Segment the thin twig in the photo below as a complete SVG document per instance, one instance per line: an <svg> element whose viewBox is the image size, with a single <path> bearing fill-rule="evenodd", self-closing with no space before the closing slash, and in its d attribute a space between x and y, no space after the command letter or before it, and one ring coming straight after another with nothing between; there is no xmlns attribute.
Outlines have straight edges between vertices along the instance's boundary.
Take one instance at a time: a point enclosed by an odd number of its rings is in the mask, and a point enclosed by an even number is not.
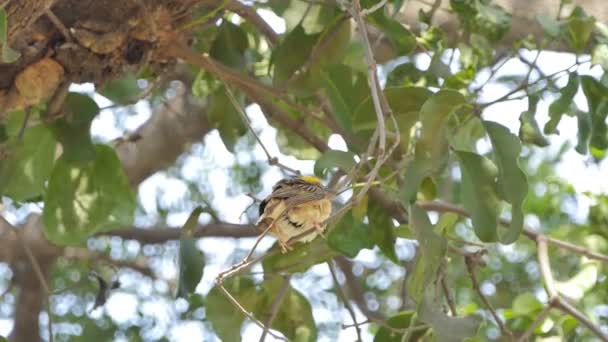
<svg viewBox="0 0 608 342"><path fill-rule="evenodd" d="M235 97L234 94L227 83L224 83L224 88L228 97L236 111L240 114L250 131L254 136L256 140L262 148L267 158L268 165L275 165L296 175L300 175L300 171L291 168L279 162L278 158L272 156L251 125L251 122L247 116L244 110L240 104Z"/></svg>
<svg viewBox="0 0 608 342"><path fill-rule="evenodd" d="M272 304L271 309L271 313L268 319L265 323L265 327L259 341L261 342L265 341L267 335L273 322L277 315L280 308L282 302L290 287L290 276L286 276L277 296Z"/></svg>
<svg viewBox="0 0 608 342"><path fill-rule="evenodd" d="M523 82L518 86L512 90L500 97L496 99L486 103L480 104L476 107L483 109L488 107L494 104L508 100L514 94L538 83L545 80L549 80L571 70L573 67L577 67L583 64L590 62L590 60L586 60L584 61L577 61L570 66L564 69L555 72L544 77L540 77L531 83Z"/></svg>
<svg viewBox="0 0 608 342"><path fill-rule="evenodd" d="M501 331L503 335L509 337L513 337L512 333L508 330L489 301L483 293L482 294L481 288L476 276L475 267L474 257L468 256L465 259L465 264L470 278L474 289L486 307L490 312Z"/></svg>
<svg viewBox="0 0 608 342"><path fill-rule="evenodd" d="M342 288L338 280L335 269L331 261L328 261L327 264L331 274L338 296L343 303L350 315L353 323L352 326L354 326L356 330L357 336L357 341L362 341L361 333L359 325L361 325L357 321L355 312L351 305Z"/></svg>
<svg viewBox="0 0 608 342"><path fill-rule="evenodd" d="M592 259L608 262L608 255L603 254L591 251L587 248L547 236L537 232L524 225L523 234L533 241L537 241L538 237L542 236L547 242L560 248L566 250L577 253ZM428 211L443 212L450 212L455 213L464 217L470 217L470 215L464 208L448 203L435 201L431 202L422 201L417 203L420 207ZM502 226L510 226L510 221L506 219L500 219L499 222Z"/></svg>

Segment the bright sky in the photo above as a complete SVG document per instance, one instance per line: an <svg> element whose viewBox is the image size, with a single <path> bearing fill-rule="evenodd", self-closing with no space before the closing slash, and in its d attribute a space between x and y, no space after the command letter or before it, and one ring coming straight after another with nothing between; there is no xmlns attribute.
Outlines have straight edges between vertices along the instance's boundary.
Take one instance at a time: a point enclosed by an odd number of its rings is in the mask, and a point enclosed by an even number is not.
<svg viewBox="0 0 608 342"><path fill-rule="evenodd" d="M265 155L260 146L256 146L251 155L235 156L226 150L217 132L212 132L205 137L204 142L207 155L203 156L191 155L186 159L183 176L195 179L210 161L214 168L211 173L215 207L231 209L220 213L225 222L240 223L240 213L252 202L245 194L233 197L226 195L225 190L231 183L226 170L230 168L237 158L265 160ZM597 165L588 162L589 157L583 156L570 149L560 164L556 165L557 174L570 181L578 193L579 218L586 215L590 201L582 192L608 193L608 178L602 175L608 174L608 164L606 160ZM166 323L176 317L179 306L170 301L151 301L142 305L133 294L123 291L115 291L104 308L117 323L130 321L136 314L138 309L152 314ZM123 135L123 127L129 132L133 131L151 117L148 104L140 103L135 106L134 114L122 115L110 110L103 110L94 121L92 127L93 136L102 141L109 141ZM176 203L186 195L187 186L182 180L159 173L142 182L139 192L139 201L147 213L156 213L158 196L166 203ZM312 173L313 162L300 160L281 154L276 143L276 130L270 126L258 106L254 105L246 109L254 128L272 155L279 157L282 163L306 173ZM211 288L213 280L217 273L230 266L232 243L221 239L206 239L205 253L212 257L196 292L205 293ZM490 107L484 113L484 119L500 122L516 134L519 127L519 114L528 108L526 100L501 103ZM191 341L202 340L206 335L205 326L195 322L185 322L171 328L168 337L174 341ZM562 142L569 141L575 144L577 127L576 119L564 116L559 126L560 135L548 137L552 144L546 151L554 154ZM548 74L562 69L574 63L574 57L569 54L542 52L537 64ZM311 287L307 281L296 280L292 283L308 296L325 296L324 289L331 289L331 282ZM508 91L505 87L490 83L483 90L483 101L488 101L499 97ZM269 193L273 184L283 177L277 169L270 168L262 177L265 194ZM498 75L524 73L528 69L523 63L513 60L505 65ZM279 32L284 32L285 24L271 12L261 10L260 14ZM23 209L5 211L8 220L15 223L31 210L41 210L33 205ZM547 109L551 99L539 102L536 118L541 128L548 119ZM336 320L329 307L315 309L314 313L317 323ZM244 340L258 340L261 330L251 323L243 331ZM168 280L176 276L176 265L169 260L163 267L162 277ZM190 213L184 212L168 216L170 225L181 226ZM339 340L352 342L356 337L354 329L340 330ZM375 262L375 253L363 250L356 259L365 263ZM346 149L345 144L339 136L333 135L328 143L333 149ZM9 320L0 320L0 334L7 334L13 325ZM312 269L313 275L329 277L326 267L317 266ZM579 93L575 100L579 107L585 111L587 105L583 95ZM100 107L109 106L111 102L97 94L94 98ZM72 86L74 91L93 92L93 85ZM235 242L239 247L248 248L253 243L250 239ZM267 248L273 243L271 238L264 240L259 250ZM585 72L596 76L600 73L597 66L592 70L581 68ZM421 65L430 62L423 57L418 60ZM351 323L348 315L343 312L346 324ZM98 310L91 315L98 318L102 312ZM535 53L529 52L527 57L532 61ZM567 79L561 79L559 85L564 86ZM358 312L358 321L365 318ZM402 276L397 269L394 276ZM139 285L144 291L147 286Z"/></svg>

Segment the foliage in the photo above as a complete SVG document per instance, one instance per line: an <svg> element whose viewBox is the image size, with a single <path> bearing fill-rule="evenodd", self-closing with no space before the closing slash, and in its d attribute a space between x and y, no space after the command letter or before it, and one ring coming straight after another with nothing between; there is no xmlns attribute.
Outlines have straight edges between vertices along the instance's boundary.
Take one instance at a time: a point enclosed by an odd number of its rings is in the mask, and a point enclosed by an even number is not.
<svg viewBox="0 0 608 342"><path fill-rule="evenodd" d="M0 194L14 213L32 202L41 207L44 237L61 251L48 280L51 287L69 293L53 301L53 324L77 324L82 332L78 339L167 339L167 326L160 337L145 333L152 324L144 305L160 297L173 312L164 324L173 327L192 320L223 341L239 341L253 324L250 314L273 333L294 341L315 341L361 330L365 340L384 341L425 340L448 341L509 339L509 335L586 341L597 337L593 327L606 329L606 255L608 251L608 195L592 191L582 193L558 172L574 159L605 169L608 146L608 29L580 6L555 19L539 13L535 18L546 37L540 42L523 37L507 49L500 43L512 30L512 15L493 0L452 0L446 5L463 34L453 43L433 20L436 9L419 13L423 26L418 32L398 21L403 1L361 1L367 31L379 33L373 46L358 39L357 11L347 2L268 1L249 4L224 1L199 7L191 23L185 25L195 57L176 56L188 61L185 98L166 80L144 100L158 110L174 97L205 109L188 114L206 125L213 134L181 140L192 133L187 123L177 135L158 129L150 139L177 139L185 153L172 165L155 165L156 156L134 160L136 140L104 145L91 135L91 127L100 114L99 94L119 108L129 108L142 97L142 85L167 76L153 67L132 70L96 88L96 94L68 92L58 113L51 113L52 101L0 115ZM262 197L281 166L304 165L330 185L352 175L350 189L340 189L325 236L282 253L278 244L253 254L259 264L223 281L224 290L209 277L243 258L249 250L213 236L232 237L252 231L251 225L229 226L237 209L231 200L249 191L251 197ZM132 282L110 291L110 296L128 293L138 301L134 319L120 322L107 311L97 314L61 309L68 301L89 305L96 293L88 276L106 263L111 265L106 273ZM138 181L128 168L141 167L183 190L178 200L153 199L154 209L142 189L138 203L135 193ZM537 57L528 62L524 56L555 46L575 54L574 65L546 74ZM271 12L283 18L287 30L279 36L270 35L250 13L236 11L234 6ZM159 230L158 241L124 237L135 223L174 224L186 221L179 232L168 229ZM21 57L7 45L7 12L0 7L0 67ZM366 52L383 43L391 50L391 61L380 60L382 88L367 79L377 71ZM502 105L523 98L528 107L507 113ZM536 243L557 238L563 243L552 243L545 259ZM124 266L159 279L119 275ZM517 60L527 61L510 75L504 64ZM257 104L268 122L250 122ZM336 136L345 140L346 151L327 144ZM68 329L56 329L57 339L77 338ZM269 148L259 155L253 135ZM340 269L334 280L327 271L327 263ZM485 89L497 85L506 92L485 94ZM68 258L98 260L83 264L66 262ZM277 141L268 141L267 126L272 126ZM572 298L576 312L559 304ZM572 131L577 139L564 142L563 134ZM324 310L330 313L326 322L316 317ZM113 115L126 121L127 113L116 110ZM257 216L248 211L246 219L252 224ZM353 319L359 326L340 328ZM548 266L553 277L539 271ZM222 151L222 163L212 154ZM217 137L224 147L212 145ZM231 178L224 183L218 173ZM241 307L227 297L224 288ZM239 107L248 108L244 118Z"/></svg>

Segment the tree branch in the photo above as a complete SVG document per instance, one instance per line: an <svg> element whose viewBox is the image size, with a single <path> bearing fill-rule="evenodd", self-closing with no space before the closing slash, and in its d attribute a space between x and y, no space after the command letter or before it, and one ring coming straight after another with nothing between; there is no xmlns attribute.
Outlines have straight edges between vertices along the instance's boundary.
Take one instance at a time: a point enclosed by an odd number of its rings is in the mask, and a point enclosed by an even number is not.
<svg viewBox="0 0 608 342"><path fill-rule="evenodd" d="M125 239L136 240L143 244L158 244L173 240L179 240L181 232L179 228L155 227L150 228L127 228L100 233L98 236L116 236ZM197 238L208 237L230 237L234 238L255 237L261 233L254 225L248 224L214 223L204 225L200 225L194 229L193 236Z"/></svg>

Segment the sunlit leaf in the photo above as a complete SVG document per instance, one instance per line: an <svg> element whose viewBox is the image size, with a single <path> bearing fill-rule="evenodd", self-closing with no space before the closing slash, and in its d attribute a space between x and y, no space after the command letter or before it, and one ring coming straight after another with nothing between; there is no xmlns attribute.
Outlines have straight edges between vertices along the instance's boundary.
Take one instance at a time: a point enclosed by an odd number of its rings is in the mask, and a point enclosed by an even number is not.
<svg viewBox="0 0 608 342"><path fill-rule="evenodd" d="M135 197L119 159L113 149L105 145L95 145L95 161L85 164L72 164L63 156L56 161L48 183L43 213L44 231L47 238L54 243L60 245L78 245L84 243L88 237L99 232L107 231L132 224L136 204Z"/></svg>
<svg viewBox="0 0 608 342"><path fill-rule="evenodd" d="M17 139L14 150L11 153L15 155L14 168L19 172L14 172L11 177L5 193L8 196L17 201L24 201L41 195L44 190L44 185L51 173L55 152L56 143L51 132L45 126L39 125L25 129L22 139Z"/></svg>

